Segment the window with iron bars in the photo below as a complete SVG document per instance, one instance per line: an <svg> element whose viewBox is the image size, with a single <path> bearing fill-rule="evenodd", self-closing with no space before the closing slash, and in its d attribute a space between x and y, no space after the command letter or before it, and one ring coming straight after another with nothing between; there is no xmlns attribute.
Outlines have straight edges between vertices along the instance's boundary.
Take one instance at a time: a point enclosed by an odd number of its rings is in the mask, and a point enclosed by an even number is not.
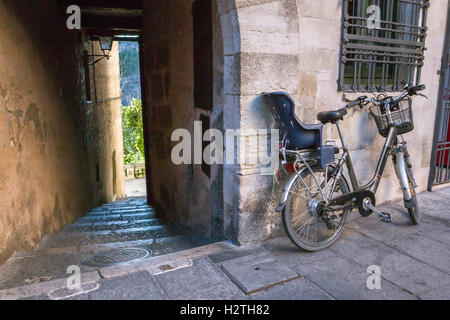
<svg viewBox="0 0 450 320"><path fill-rule="evenodd" d="M344 0L343 13L343 22L341 46L341 59L339 81L340 90L354 92L400 91L405 84L416 85L420 84L420 73L423 65L424 57L426 30L426 17L429 0Z"/></svg>

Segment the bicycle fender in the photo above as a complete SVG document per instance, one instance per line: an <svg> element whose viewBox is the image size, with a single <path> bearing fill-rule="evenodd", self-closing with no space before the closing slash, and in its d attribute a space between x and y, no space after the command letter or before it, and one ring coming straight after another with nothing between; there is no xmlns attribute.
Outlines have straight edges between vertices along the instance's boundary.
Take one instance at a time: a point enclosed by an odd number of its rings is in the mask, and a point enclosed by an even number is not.
<svg viewBox="0 0 450 320"><path fill-rule="evenodd" d="M282 196L279 203L275 209L275 212L281 212L284 208L286 205L290 190L297 178L307 169L306 167L302 167L298 172L290 177L287 183L284 187Z"/></svg>

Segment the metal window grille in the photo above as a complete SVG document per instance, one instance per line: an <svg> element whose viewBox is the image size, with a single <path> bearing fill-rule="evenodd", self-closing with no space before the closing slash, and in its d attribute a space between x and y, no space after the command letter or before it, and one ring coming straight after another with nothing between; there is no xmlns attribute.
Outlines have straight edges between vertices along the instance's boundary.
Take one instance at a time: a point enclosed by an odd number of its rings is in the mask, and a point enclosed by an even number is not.
<svg viewBox="0 0 450 320"><path fill-rule="evenodd" d="M343 22L341 48L341 58L339 82L340 90L352 92L399 91L406 84L419 84L421 67L423 66L426 31L426 17L429 0L344 0L343 13Z"/></svg>

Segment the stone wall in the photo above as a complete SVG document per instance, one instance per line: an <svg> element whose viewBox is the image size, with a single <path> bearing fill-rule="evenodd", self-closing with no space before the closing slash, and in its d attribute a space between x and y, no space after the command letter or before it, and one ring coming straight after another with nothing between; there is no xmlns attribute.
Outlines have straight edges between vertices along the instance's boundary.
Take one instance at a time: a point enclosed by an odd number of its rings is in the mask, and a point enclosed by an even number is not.
<svg viewBox="0 0 450 320"><path fill-rule="evenodd" d="M270 113L265 109L258 96L262 92L286 90L296 102L296 112L305 123L317 123L316 114L321 111L335 109L345 104L345 99L353 99L361 94L344 94L338 91L337 82L338 78L342 15L342 1L292 0L273 1L257 0L219 1L222 26L224 33L224 122L225 128L271 128L273 124ZM232 228L228 235L239 243L244 244L262 240L282 233L280 216L272 211L278 200L281 186L272 194L272 177L259 175L258 167L243 164L224 166L224 214L232 223ZM415 130L405 135L413 161L420 192L426 189L431 151L432 136L439 81L437 71L440 67L444 39L446 15L448 2L444 0L432 1L428 11L425 62L422 72L421 82L427 84L428 101L416 96L413 101ZM352 117L347 117L343 125L343 130L351 149L356 172L362 183L368 181L375 168L384 140L378 134L374 123L367 113L358 112ZM401 193L391 162L386 168L377 196L377 203L401 198ZM323 139L339 139L336 130L327 125ZM250 139L242 133L241 139Z"/></svg>
<svg viewBox="0 0 450 320"><path fill-rule="evenodd" d="M102 194L91 184L90 178L95 171L95 165L90 159L89 152L103 154L99 149L107 148L105 144L89 145L100 136L110 136L120 122L116 114L110 115L111 122L98 126L93 122L87 127L85 121L95 110L85 104L84 65L83 60L85 45L79 31L69 31L66 27L66 15L58 10L56 0L26 1L0 0L0 200L2 204L0 211L0 264L15 251L30 249L45 235L56 232L64 225L72 222L101 201L109 201L113 196ZM112 152L106 150L105 154L110 161L105 160L105 173L100 179L112 176ZM119 166L117 172L122 173L120 153L116 153L116 162ZM121 195L120 176L117 176L117 196ZM113 97L106 92L100 97ZM105 104L104 108L111 108L111 104ZM115 150L122 150L118 143ZM112 184L105 180L102 185Z"/></svg>
<svg viewBox="0 0 450 320"><path fill-rule="evenodd" d="M81 152L82 146L78 128L83 88L82 83L82 61L77 57L82 51L82 46L78 36L63 29L65 22L57 15L55 2L45 1L40 2L0 1L0 155L1 160L0 199L2 206L0 213L0 263L16 250L32 248L45 234L56 232L63 225L71 222L88 208L91 201L86 189L85 178L82 168L85 153Z"/></svg>
<svg viewBox="0 0 450 320"><path fill-rule="evenodd" d="M273 128L274 126L271 114L261 102L260 93L284 90L298 102L299 84L298 54L299 50L299 31L297 5L294 0L273 1L255 0L219 1L219 8L223 30L224 60L224 125L226 129L248 129ZM281 232L281 220L279 215L273 211L280 196L280 187L272 194L272 176L261 176L257 166L245 163L224 166L224 215L227 222L225 226L226 235L238 243L243 244L260 241ZM247 141L255 137L247 134L242 130L239 139Z"/></svg>
<svg viewBox="0 0 450 320"><path fill-rule="evenodd" d="M147 112L148 126L144 129L148 131L149 153L149 174L152 201L160 214L164 214L169 220L176 221L196 232L201 233L210 232L211 218L211 197L210 193L211 183L210 179L202 170L201 165L174 165L171 160L171 154L172 146L176 144L171 142L171 133L178 128L187 128L192 134L194 129L194 121L199 120L201 115L210 115L210 113L194 107L193 98L193 36L192 1L180 0L170 0L166 1L144 1L144 8L143 64L146 86L143 90L146 97L146 103L143 107L143 112Z"/></svg>
<svg viewBox="0 0 450 320"><path fill-rule="evenodd" d="M109 60L104 59L90 66L91 100L84 105L83 116L83 131L84 142L87 148L86 168L89 173L88 187L94 198L94 203L98 205L116 200L125 196L123 150L120 77L118 42L114 42ZM85 40L84 47L90 54L101 55L102 53L98 41L89 41Z"/></svg>

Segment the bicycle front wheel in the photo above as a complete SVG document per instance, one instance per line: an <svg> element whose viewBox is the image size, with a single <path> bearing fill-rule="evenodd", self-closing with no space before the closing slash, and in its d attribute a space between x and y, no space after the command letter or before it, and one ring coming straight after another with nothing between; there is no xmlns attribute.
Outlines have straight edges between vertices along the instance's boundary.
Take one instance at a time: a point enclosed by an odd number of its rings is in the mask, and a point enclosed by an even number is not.
<svg viewBox="0 0 450 320"><path fill-rule="evenodd" d="M325 186L325 176L327 177L327 182L328 198L336 197L350 192L348 184L343 176L336 182L333 174L334 168L328 166L328 174L325 175L325 171L320 165L315 165L310 168L314 173L317 182L309 169L302 171L302 172L291 187L285 208L283 210L282 219L285 230L291 240L299 247L307 251L318 251L329 247L337 240L343 231L351 210L347 208L338 212L334 212L330 216L323 208L322 202L323 198L318 185ZM333 185L335 190L331 190Z"/></svg>
<svg viewBox="0 0 450 320"><path fill-rule="evenodd" d="M407 208L411 221L413 225L418 225L420 221L420 218L418 204L415 188L414 184L414 180L412 176L411 177L412 173L408 170L407 169L408 182L411 195L412 195L412 199L410 201L410 206L408 207Z"/></svg>

